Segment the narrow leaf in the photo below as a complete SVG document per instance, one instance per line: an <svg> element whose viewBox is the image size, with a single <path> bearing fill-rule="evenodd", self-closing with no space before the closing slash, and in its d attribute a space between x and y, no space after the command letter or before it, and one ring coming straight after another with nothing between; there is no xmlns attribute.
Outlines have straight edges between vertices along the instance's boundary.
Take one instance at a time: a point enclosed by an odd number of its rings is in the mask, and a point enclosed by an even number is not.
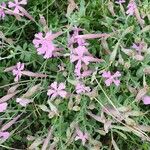
<svg viewBox="0 0 150 150"><path fill-rule="evenodd" d="M44 141L42 148L42 150L47 150L48 145L52 136L53 128L50 128L49 132L48 133L47 137Z"/></svg>
<svg viewBox="0 0 150 150"><path fill-rule="evenodd" d="M13 86L8 89L7 94L11 94L15 92L16 92L16 90L19 86L19 84L17 84Z"/></svg>
<svg viewBox="0 0 150 150"><path fill-rule="evenodd" d="M147 90L147 87L145 87L139 90L137 95L135 99L136 99L136 100L138 103L147 92L148 88Z"/></svg>
<svg viewBox="0 0 150 150"><path fill-rule="evenodd" d="M36 85L32 87L24 94L23 94L22 98L29 98L34 94L40 90L41 85L39 84Z"/></svg>
<svg viewBox="0 0 150 150"><path fill-rule="evenodd" d="M0 99L0 103L6 102L7 101L14 97L19 91L16 91L16 92L9 94L6 95L1 98Z"/></svg>
<svg viewBox="0 0 150 150"><path fill-rule="evenodd" d="M22 74L27 76L31 77L44 78L48 76L49 75L39 73L35 73L28 71L22 71Z"/></svg>
<svg viewBox="0 0 150 150"><path fill-rule="evenodd" d="M14 119L2 126L1 131L5 131L11 127L20 117L21 115L16 116L18 117L12 118Z"/></svg>

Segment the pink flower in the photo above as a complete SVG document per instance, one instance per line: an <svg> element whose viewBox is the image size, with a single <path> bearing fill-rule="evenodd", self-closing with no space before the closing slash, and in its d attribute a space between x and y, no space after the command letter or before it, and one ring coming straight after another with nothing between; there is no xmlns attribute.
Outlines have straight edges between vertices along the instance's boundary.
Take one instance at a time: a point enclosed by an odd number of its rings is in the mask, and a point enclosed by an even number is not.
<svg viewBox="0 0 150 150"><path fill-rule="evenodd" d="M82 68L82 64L83 62L86 66L87 65L91 62L98 62L99 60L95 58L89 53L87 48L84 46L78 46L77 48L73 49L70 55L70 58L71 62L76 62L77 60L77 63L75 67L80 70Z"/></svg>
<svg viewBox="0 0 150 150"><path fill-rule="evenodd" d="M16 101L18 103L22 106L25 107L30 103L32 102L32 100L24 98L17 98Z"/></svg>
<svg viewBox="0 0 150 150"><path fill-rule="evenodd" d="M22 9L21 5L26 5L27 4L27 0L23 0L19 1L20 0L14 0L14 2L8 2L8 7L10 8L14 8L13 12L16 14L22 14L20 15L24 16L24 13L22 13Z"/></svg>
<svg viewBox="0 0 150 150"><path fill-rule="evenodd" d="M146 95L142 98L143 103L146 105L150 105L150 96Z"/></svg>
<svg viewBox="0 0 150 150"><path fill-rule="evenodd" d="M118 85L119 87L120 81L119 79L118 81L118 77L122 76L121 75L121 74L118 70L115 74L111 75L110 71L106 72L105 70L102 75L102 77L106 78L105 82L106 86L110 86L114 81L114 83L117 87Z"/></svg>
<svg viewBox="0 0 150 150"><path fill-rule="evenodd" d="M2 4L0 4L1 7L2 5L3 8L0 7L0 20L2 19L3 21L6 15L5 14L5 10L3 9L7 6L6 5L3 1Z"/></svg>
<svg viewBox="0 0 150 150"><path fill-rule="evenodd" d="M44 57L45 59L50 58L53 56L55 56L57 51L59 50L57 49L55 44L53 43L54 37L55 39L58 33L59 35L59 32L55 34L52 34L52 32L47 32L45 36L46 37L43 37L43 33L39 32L41 33L35 34L35 40L34 38L33 43L35 47L36 49L37 47L37 51L39 55L44 55Z"/></svg>
<svg viewBox="0 0 150 150"><path fill-rule="evenodd" d="M7 108L8 105L5 101L4 103L0 103L0 112L4 112Z"/></svg>
<svg viewBox="0 0 150 150"><path fill-rule="evenodd" d="M90 87L86 87L83 83L78 83L76 86L76 93L78 94L83 93L90 92L91 88L90 90Z"/></svg>
<svg viewBox="0 0 150 150"><path fill-rule="evenodd" d="M12 71L14 76L16 76L14 80L16 82L18 82L22 75L22 71L24 70L24 63L22 63L18 62L16 66Z"/></svg>
<svg viewBox="0 0 150 150"><path fill-rule="evenodd" d="M83 147L88 139L88 134L87 133L83 133L81 130L77 129L76 134L77 134L75 138L75 141L80 139L82 141Z"/></svg>
<svg viewBox="0 0 150 150"><path fill-rule="evenodd" d="M124 0L116 0L116 2L114 3L121 4L127 2Z"/></svg>
<svg viewBox="0 0 150 150"><path fill-rule="evenodd" d="M63 97L61 98L65 98L67 96L67 92L65 90L65 84L63 83L58 84L57 82L53 82L50 86L50 88L47 93L48 96L51 96L52 99L54 99L58 96Z"/></svg>
<svg viewBox="0 0 150 150"><path fill-rule="evenodd" d="M133 16L136 8L136 3L134 1L130 1L127 7L129 9L126 11L126 15L127 14L131 16L132 14Z"/></svg>
<svg viewBox="0 0 150 150"><path fill-rule="evenodd" d="M0 139L5 140L7 140L9 138L10 134L9 132L4 132L0 131Z"/></svg>

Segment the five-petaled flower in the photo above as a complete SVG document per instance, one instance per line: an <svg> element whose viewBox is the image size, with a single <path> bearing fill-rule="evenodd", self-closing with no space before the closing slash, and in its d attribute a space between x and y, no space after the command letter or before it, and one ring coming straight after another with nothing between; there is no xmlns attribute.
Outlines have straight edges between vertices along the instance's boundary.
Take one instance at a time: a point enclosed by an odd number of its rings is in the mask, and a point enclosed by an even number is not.
<svg viewBox="0 0 150 150"><path fill-rule="evenodd" d="M135 2L134 1L130 1L127 7L128 9L126 12L126 14L130 15L128 16L134 15L136 7L137 7Z"/></svg>
<svg viewBox="0 0 150 150"><path fill-rule="evenodd" d="M37 47L37 51L39 55L44 55L44 58L47 59L53 57L51 56L55 56L57 51L59 51L59 50L53 42L53 41L56 37L60 35L60 33L59 32L55 34L52 34L52 32L47 32L45 36L46 37L43 37L43 33L39 32L41 33L35 34L35 40L34 38L33 43L35 47L36 49Z"/></svg>
<svg viewBox="0 0 150 150"><path fill-rule="evenodd" d="M75 141L77 140L81 140L83 145L83 147L88 139L88 134L87 133L83 133L80 129L77 129L76 132L77 136L76 134Z"/></svg>
<svg viewBox="0 0 150 150"><path fill-rule="evenodd" d="M9 138L10 134L9 132L4 132L0 131L0 139L5 140L7 140Z"/></svg>
<svg viewBox="0 0 150 150"><path fill-rule="evenodd" d="M16 76L14 80L16 82L18 82L22 75L22 71L24 70L24 63L22 63L18 62L14 69L12 71L14 76Z"/></svg>
<svg viewBox="0 0 150 150"><path fill-rule="evenodd" d="M0 5L1 6L0 9L0 21L2 19L3 21L6 15L5 14L5 10L3 9L7 6L6 5L3 1Z"/></svg>
<svg viewBox="0 0 150 150"><path fill-rule="evenodd" d="M95 58L89 53L87 48L84 46L78 46L77 48L73 49L72 50L71 55L70 53L70 58L71 62L76 62L77 60L77 63L75 67L76 69L81 70L82 66L82 63L86 64L84 65L89 65L90 62L97 62L100 60L96 58Z"/></svg>
<svg viewBox="0 0 150 150"><path fill-rule="evenodd" d="M106 79L105 82L106 86L109 86L113 83L117 86L121 85L120 84L120 80L118 80L118 77L122 76L120 75L122 74L118 71L112 75L110 71L106 72L108 71L104 71L102 75L102 77Z"/></svg>
<svg viewBox="0 0 150 150"><path fill-rule="evenodd" d="M65 98L67 96L67 92L65 90L65 84L63 83L58 84L57 82L53 82L50 86L50 88L47 93L47 95L51 97L53 99L54 99L58 96L63 97L61 98Z"/></svg>
<svg viewBox="0 0 150 150"><path fill-rule="evenodd" d="M4 112L7 108L8 105L5 101L4 103L0 103L0 112Z"/></svg>
<svg viewBox="0 0 150 150"><path fill-rule="evenodd" d="M13 14L18 14L24 16L24 13L22 11L22 6L20 5L26 5L27 4L27 0L23 0L19 1L20 0L14 0L14 2L9 2L8 5L9 8L14 8L13 12L15 13Z"/></svg>
<svg viewBox="0 0 150 150"><path fill-rule="evenodd" d="M76 88L76 93L78 94L83 93L90 92L91 88L90 90L90 87L85 86L84 84L80 82L81 83L77 83Z"/></svg>

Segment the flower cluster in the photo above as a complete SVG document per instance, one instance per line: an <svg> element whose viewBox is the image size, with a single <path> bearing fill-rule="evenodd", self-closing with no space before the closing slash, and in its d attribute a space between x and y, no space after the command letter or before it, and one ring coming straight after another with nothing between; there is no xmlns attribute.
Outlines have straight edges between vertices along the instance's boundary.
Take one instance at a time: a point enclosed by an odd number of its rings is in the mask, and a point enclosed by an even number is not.
<svg viewBox="0 0 150 150"><path fill-rule="evenodd" d="M73 98L79 96L83 94L87 96L87 93L90 92L90 95L93 91L92 90L83 79L91 75L95 77L97 74L97 70L92 70L90 64L93 63L100 63L103 61L100 59L95 57L90 53L88 48L89 44L86 39L91 39L103 37L102 35L98 34L91 34L85 35L82 33L84 30L77 27L72 28L72 34L70 33L68 40L68 44L69 54L68 54L70 62L74 65L75 82L74 86L75 92L71 94L67 92L65 83L61 82L59 83L56 81L52 81L51 85L47 88L47 95L50 99L48 99L50 109L46 107L41 106L45 111L50 113L59 114L57 107L54 106L50 100L55 100L57 97L62 98L68 98L72 96ZM59 56L66 56L61 53L62 48L58 48L55 39L60 36L62 32L53 33L49 30L47 24L47 30L35 34L35 38L33 40L33 44L36 49L38 55L42 56L46 59L48 59ZM12 2L8 2L8 6L12 10L8 12L5 9L7 6L5 3L0 4L0 19L4 19L6 13L17 15L26 16L32 20L31 16L30 16L22 6L23 5L27 5L27 0L15 0ZM5 70L12 71L14 77L14 81L17 82L21 79L22 75L25 75L30 77L41 78L46 78L48 75L33 72L25 70L25 64L20 62L19 61L16 65ZM120 79L121 75L122 75L120 71L111 72L107 69L102 69L108 71L103 71L101 76L104 80L104 82L107 88L114 84L117 88L120 84ZM78 127L75 132L74 136L75 140L81 140L83 146L89 140L89 136L87 132L82 132ZM18 94L15 90L11 93L7 92L9 93L5 96L6 97L1 99L0 104L0 113L4 113L7 109L8 105L8 100L13 97L15 92ZM29 98L25 96L25 95L29 95L31 97L32 90L25 94L20 98L16 98L16 102L23 107L25 107L33 101ZM135 2L132 0L128 4L126 13L130 16L135 14L135 10L137 7ZM132 47L138 55L141 55L144 46L142 42L137 43L133 43ZM5 130L0 130L0 139L6 140L10 137L10 133ZM144 95L141 99L145 105L150 105L150 96ZM63 63L62 65L58 65L59 71L65 71L66 67ZM127 0L116 0L115 3L120 4L125 3ZM15 120L6 125L6 127L10 127L18 119L13 119ZM111 126L111 121L108 121L106 129ZM80 110L75 105L76 110ZM97 118L97 121L102 119ZM106 122L102 120L101 122Z"/></svg>
<svg viewBox="0 0 150 150"><path fill-rule="evenodd" d="M16 0L12 1L9 1L8 4L7 4L3 2L0 4L0 21L1 19L4 20L4 17L7 15L5 14L13 15L18 19L19 17L17 16L25 16L31 20L34 21L33 17L22 7L25 5L27 5L27 0Z"/></svg>
<svg viewBox="0 0 150 150"><path fill-rule="evenodd" d="M81 31L81 29L79 29L76 27L77 28L73 28L73 33L70 38L68 42L69 43L69 47L71 51L70 56L70 60L72 63L76 62L75 69L75 73L77 76L77 77L81 78L84 73L86 77L87 76L91 74L88 74L92 72L88 69L88 67L89 63L92 62L100 62L100 60L96 58L93 57L89 52L86 46L89 44L84 40L86 39L76 37L79 35L79 31ZM78 45L74 48L74 44Z"/></svg>

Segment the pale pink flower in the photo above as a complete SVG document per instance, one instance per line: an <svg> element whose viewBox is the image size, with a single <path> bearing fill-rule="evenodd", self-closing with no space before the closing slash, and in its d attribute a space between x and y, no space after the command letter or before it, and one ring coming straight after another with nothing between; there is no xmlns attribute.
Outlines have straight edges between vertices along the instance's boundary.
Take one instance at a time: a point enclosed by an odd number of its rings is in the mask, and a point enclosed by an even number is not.
<svg viewBox="0 0 150 150"><path fill-rule="evenodd" d="M82 63L86 64L84 65L89 65L90 62L97 62L100 60L95 58L88 52L88 49L84 46L78 46L77 48L73 49L72 50L71 55L70 53L70 58L71 62L76 62L77 60L77 63L75 67L75 68L80 70L82 67Z"/></svg>
<svg viewBox="0 0 150 150"><path fill-rule="evenodd" d="M4 112L7 108L8 105L5 101L4 103L0 103L0 112Z"/></svg>
<svg viewBox="0 0 150 150"><path fill-rule="evenodd" d="M30 103L32 102L32 100L24 98L17 98L16 101L18 103L22 106L25 107Z"/></svg>
<svg viewBox="0 0 150 150"><path fill-rule="evenodd" d="M76 93L79 94L83 93L90 92L91 88L90 90L90 87L85 86L84 84L80 82L80 84L79 82L76 86Z"/></svg>
<svg viewBox="0 0 150 150"><path fill-rule="evenodd" d="M106 72L105 70L102 75L102 78L103 76L106 80L105 81L106 86L109 86L113 83L117 86L121 85L120 84L120 80L118 80L118 77L122 76L120 75L122 74L118 71L112 75L110 71Z"/></svg>
<svg viewBox="0 0 150 150"><path fill-rule="evenodd" d="M37 47L37 51L39 55L44 55L44 57L45 59L50 58L53 56L55 56L57 51L59 51L56 47L56 46L53 42L54 38L56 38L56 36L53 36L57 34L56 32L56 34L52 34L52 32L47 32L45 36L46 37L43 37L43 33L39 32L41 33L35 34L35 40L34 38L33 43L35 47L36 49Z"/></svg>
<svg viewBox="0 0 150 150"><path fill-rule="evenodd" d="M14 2L8 2L8 7L10 8L14 8L13 12L15 13L13 14L19 14L23 16L24 16L24 13L22 13L22 6L20 5L26 5L27 4L27 0L14 0Z"/></svg>
<svg viewBox="0 0 150 150"><path fill-rule="evenodd" d="M16 66L12 71L14 76L16 76L14 80L16 82L18 82L22 75L22 71L24 70L24 63L22 63L18 62Z"/></svg>
<svg viewBox="0 0 150 150"><path fill-rule="evenodd" d="M47 93L47 95L51 97L53 99L54 99L58 96L63 97L61 98L65 98L67 96L67 92L65 90L65 84L63 83L58 84L57 82L53 82L50 86L50 88Z"/></svg>
<svg viewBox="0 0 150 150"><path fill-rule="evenodd" d="M146 105L150 105L150 96L146 95L142 98L143 103Z"/></svg>
<svg viewBox="0 0 150 150"><path fill-rule="evenodd" d="M77 129L76 132L77 136L76 134L75 141L77 140L81 140L82 142L83 147L88 139L88 134L87 133L83 133L80 129Z"/></svg>
<svg viewBox="0 0 150 150"><path fill-rule="evenodd" d="M9 138L10 134L9 132L4 132L0 131L0 139L5 140L7 140Z"/></svg>
<svg viewBox="0 0 150 150"><path fill-rule="evenodd" d="M127 2L124 0L116 0L116 2L114 3L121 4Z"/></svg>
<svg viewBox="0 0 150 150"><path fill-rule="evenodd" d="M0 21L1 19L4 20L5 16L6 16L4 8L7 6L6 5L3 1L0 5L1 6L4 7L2 8L0 7Z"/></svg>
<svg viewBox="0 0 150 150"><path fill-rule="evenodd" d="M127 7L128 9L126 12L126 14L130 15L128 16L134 15L136 7L136 3L134 1L130 1Z"/></svg>

